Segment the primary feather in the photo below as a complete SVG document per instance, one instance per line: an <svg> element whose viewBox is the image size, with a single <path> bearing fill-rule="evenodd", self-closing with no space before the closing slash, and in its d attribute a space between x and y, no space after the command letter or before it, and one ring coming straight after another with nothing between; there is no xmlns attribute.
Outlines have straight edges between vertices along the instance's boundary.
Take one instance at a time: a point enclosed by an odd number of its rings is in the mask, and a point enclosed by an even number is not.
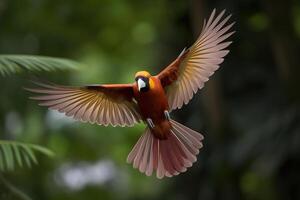
<svg viewBox="0 0 300 200"><path fill-rule="evenodd" d="M185 103L186 105L196 92L203 87L205 82L209 80L209 78L219 67L219 65L223 62L224 58L230 51L225 49L232 43L229 41L223 42L235 32L228 32L234 23L227 25L225 25L232 15L230 15L221 20L224 15L225 11L216 16L216 11L214 10L206 24L205 22L202 30L196 42L187 50L181 53L179 57L158 75L163 85L166 89L170 110L181 108Z"/></svg>

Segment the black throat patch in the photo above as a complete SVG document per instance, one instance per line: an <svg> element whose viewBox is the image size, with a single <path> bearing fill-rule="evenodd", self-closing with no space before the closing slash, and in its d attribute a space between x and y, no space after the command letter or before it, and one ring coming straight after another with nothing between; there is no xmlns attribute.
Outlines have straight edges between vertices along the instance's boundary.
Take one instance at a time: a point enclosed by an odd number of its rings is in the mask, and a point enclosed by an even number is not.
<svg viewBox="0 0 300 200"><path fill-rule="evenodd" d="M140 89L142 90L139 91L144 92L146 92L150 90L149 78L140 76L139 76L135 78L135 81L139 81L137 80L141 79L145 82L146 86Z"/></svg>

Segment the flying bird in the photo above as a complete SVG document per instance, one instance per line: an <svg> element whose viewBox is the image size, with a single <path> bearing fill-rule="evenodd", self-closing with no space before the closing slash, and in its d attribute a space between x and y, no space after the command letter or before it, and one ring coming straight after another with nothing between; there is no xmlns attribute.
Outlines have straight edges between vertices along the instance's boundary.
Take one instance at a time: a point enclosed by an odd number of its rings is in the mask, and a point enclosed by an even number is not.
<svg viewBox="0 0 300 200"><path fill-rule="evenodd" d="M177 58L157 75L153 76L148 71L140 71L135 74L135 82L127 84L101 84L78 87L63 86L54 84L36 83L38 87L34 88L28 88L27 90L40 95L31 98L40 102L39 105L48 107L80 121L107 126L133 126L138 123L143 122L147 125L146 129L129 154L126 161L131 164L141 172L149 176L156 172L157 178L170 177L174 176L186 171L197 159L197 155L202 146L203 135L171 119L170 112L174 110L179 109L190 101L195 93L204 86L204 84L209 78L219 67L223 61L223 57L229 53L228 46L232 43L226 40L235 32L230 30L234 23L226 24L232 15L223 18L225 11L217 15L214 9L212 13L207 21L204 20L204 24L201 32L195 43L189 49L184 49Z"/></svg>

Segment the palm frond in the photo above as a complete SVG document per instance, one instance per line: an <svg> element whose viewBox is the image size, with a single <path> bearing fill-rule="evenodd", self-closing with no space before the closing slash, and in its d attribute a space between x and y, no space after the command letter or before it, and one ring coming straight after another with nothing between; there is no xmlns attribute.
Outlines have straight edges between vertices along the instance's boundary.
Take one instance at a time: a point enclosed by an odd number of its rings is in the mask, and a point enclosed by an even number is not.
<svg viewBox="0 0 300 200"><path fill-rule="evenodd" d="M36 157L35 152L39 152L49 157L55 156L54 155L54 153L48 149L44 147L37 145L19 142L14 141L0 140L0 171L11 171L15 169L16 165L18 165L22 168L25 164L26 165L31 168L32 164L38 164L37 158Z"/></svg>
<svg viewBox="0 0 300 200"><path fill-rule="evenodd" d="M0 56L0 74L3 76L10 74L21 72L29 71L32 72L47 71L62 70L67 70L72 69L70 70L78 69L81 65L81 64L75 61L67 59L61 58L57 58L44 56L28 55L15 55L3 54L1 55Z"/></svg>
<svg viewBox="0 0 300 200"><path fill-rule="evenodd" d="M16 197L21 200L32 200L29 196L22 191L11 183L0 173L0 183L4 186Z"/></svg>

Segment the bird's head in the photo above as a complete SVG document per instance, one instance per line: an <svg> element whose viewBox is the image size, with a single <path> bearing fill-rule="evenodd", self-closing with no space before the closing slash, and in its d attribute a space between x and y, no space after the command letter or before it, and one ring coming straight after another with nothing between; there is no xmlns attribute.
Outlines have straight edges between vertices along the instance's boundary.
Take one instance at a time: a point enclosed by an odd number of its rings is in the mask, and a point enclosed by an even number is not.
<svg viewBox="0 0 300 200"><path fill-rule="evenodd" d="M135 74L135 80L139 91L142 92L147 92L148 90L152 88L153 82L151 79L151 74L149 72L145 71L140 71Z"/></svg>

